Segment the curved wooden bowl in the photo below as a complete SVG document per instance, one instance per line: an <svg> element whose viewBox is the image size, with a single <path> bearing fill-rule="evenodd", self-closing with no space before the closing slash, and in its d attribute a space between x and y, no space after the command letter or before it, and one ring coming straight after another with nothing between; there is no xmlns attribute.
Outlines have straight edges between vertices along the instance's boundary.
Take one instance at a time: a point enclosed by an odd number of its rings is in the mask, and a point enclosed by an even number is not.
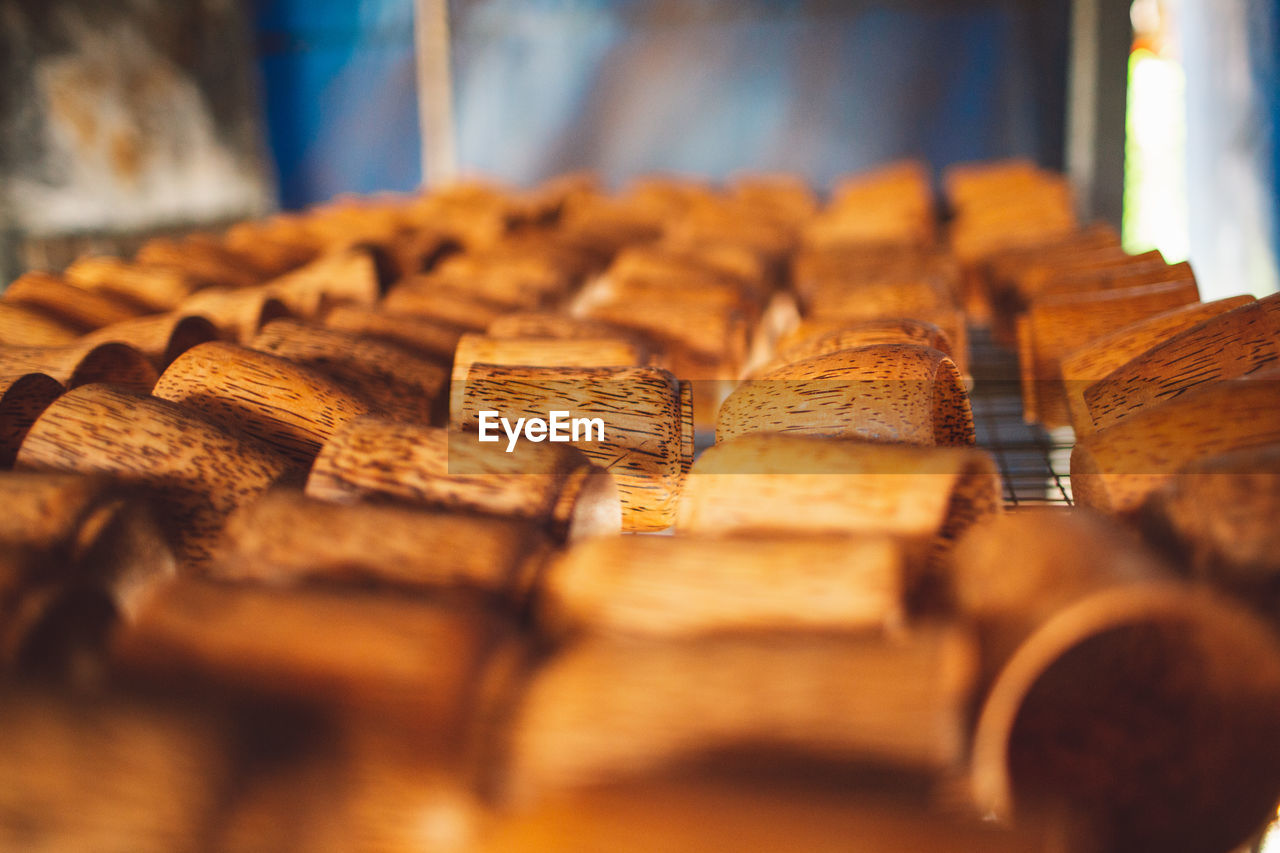
<svg viewBox="0 0 1280 853"><path fill-rule="evenodd" d="M895 639L847 633L756 631L722 633L679 640L591 637L569 644L532 673L496 741L501 749L496 765L502 797L524 802L556 792L624 780L735 751L747 761L762 754L935 770L956 766L964 749L964 709L972 692L975 652L970 634L955 627L916 631Z"/></svg>
<svg viewBox="0 0 1280 853"><path fill-rule="evenodd" d="M708 448L693 465L680 500L677 531L721 534L733 532L842 533L890 534L902 540L909 563L916 567L936 563L959 535L975 522L1001 511L1001 486L993 458L983 451L966 448L930 448L760 433Z"/></svg>
<svg viewBox="0 0 1280 853"><path fill-rule="evenodd" d="M28 272L13 281L3 292L4 301L11 304L27 307L46 314L83 331L88 331L136 317L144 310L106 294L80 288L56 276L41 272Z"/></svg>
<svg viewBox="0 0 1280 853"><path fill-rule="evenodd" d="M893 317L867 318L852 317L843 319L833 318L824 320L804 319L790 326L778 336L776 348L779 353L794 346L799 347L816 338L860 327L893 329L904 323L908 334L915 334L919 324L936 327L941 331L943 340L938 345L929 340L895 340L867 341L868 346L872 343L912 343L931 346L949 355L964 375L968 369L968 335L965 314L958 309L919 313L910 318Z"/></svg>
<svg viewBox="0 0 1280 853"><path fill-rule="evenodd" d="M798 327L789 334L786 342L780 341L770 362L758 372L764 372L790 363L847 349L884 344L906 344L924 346L937 350L953 358L951 344L940 327L932 323L919 320L886 318L866 321L854 321L829 329L811 326L806 329Z"/></svg>
<svg viewBox="0 0 1280 853"><path fill-rule="evenodd" d="M179 559L191 567L207 563L227 515L244 502L253 499L290 471L288 461L259 442L230 433L170 402L131 393L107 385L95 384L76 388L61 396L37 419L21 445L15 465L18 470L106 473L122 482L152 487L162 499L156 505L160 522Z"/></svg>
<svg viewBox="0 0 1280 853"><path fill-rule="evenodd" d="M614 476L622 502L623 528L632 531L665 529L674 522L676 501L692 458L693 412L687 404L689 392L667 371L654 368L536 368L475 364L468 371L465 383L454 387L450 421L454 428L471 433L478 431L481 411L494 411L514 423L517 418L548 418L551 411L569 411L572 417L599 418L603 423L604 438L598 441L598 432L572 444Z"/></svg>
<svg viewBox="0 0 1280 853"><path fill-rule="evenodd" d="M42 412L65 391L64 386L53 378L41 373L21 373L10 376L0 376L0 470L7 470L12 467L19 448L29 429Z"/></svg>
<svg viewBox="0 0 1280 853"><path fill-rule="evenodd" d="M208 572L213 577L288 585L312 583L338 583L356 586L372 583L400 590L475 589L522 604L552 545L539 528L526 520L428 510L416 507L366 503L343 505L307 497L298 491L278 488L233 514L226 525L223 550Z"/></svg>
<svg viewBox="0 0 1280 853"><path fill-rule="evenodd" d="M131 346L144 354L159 371L163 371L176 358L192 347L218 338L218 330L209 320L201 316L173 312L135 318L107 326L90 333L81 339L81 343L121 343Z"/></svg>
<svg viewBox="0 0 1280 853"><path fill-rule="evenodd" d="M1054 427L1070 423L1065 391L1062 385L1061 360L1090 341L1156 314L1199 301L1199 294L1195 281L1175 281L1138 287L1084 293L1051 295L1035 300L1018 322L1018 347L1026 419Z"/></svg>
<svg viewBox="0 0 1280 853"><path fill-rule="evenodd" d="M70 344L76 340L80 333L79 329L44 312L0 301L0 345L25 347L34 346L54 346Z"/></svg>
<svg viewBox="0 0 1280 853"><path fill-rule="evenodd" d="M444 363L450 363L463 330L455 326L422 318L392 314L382 309L343 305L330 310L324 317L324 326L334 329L396 344L425 357Z"/></svg>
<svg viewBox="0 0 1280 853"><path fill-rule="evenodd" d="M210 321L218 331L220 338L244 344L251 340L265 324L274 319L292 317L292 312L266 288L254 287L240 290L210 289L201 290L182 302L178 310L180 314L201 316Z"/></svg>
<svg viewBox="0 0 1280 853"><path fill-rule="evenodd" d="M552 635L581 631L624 635L685 636L737 629L877 630L900 624L905 608L905 576L899 547L888 537L767 535L730 538L637 536L601 537L578 543L552 559L538 584L537 611L539 624Z"/></svg>
<svg viewBox="0 0 1280 853"><path fill-rule="evenodd" d="M1243 295L1206 303L1194 303L1156 314L1092 340L1062 358L1061 367L1072 425L1078 437L1094 431L1095 427L1084 397L1087 388L1137 356L1168 339L1171 334L1254 301L1253 296Z"/></svg>
<svg viewBox="0 0 1280 853"><path fill-rule="evenodd" d="M68 281L77 287L122 297L156 312L172 311L202 284L198 280L176 269L130 262L108 256L86 256L80 258L67 267L63 274Z"/></svg>
<svg viewBox="0 0 1280 853"><path fill-rule="evenodd" d="M1188 390L1211 382L1243 376L1280 365L1280 293L1216 315L1165 339L1113 371L1084 392L1085 402L1096 429L1106 428L1142 409L1180 396Z"/></svg>
<svg viewBox="0 0 1280 853"><path fill-rule="evenodd" d="M784 365L740 384L720 407L716 428L717 443L752 433L767 432L904 442L923 445L971 445L976 441L972 415L961 377L952 360L938 350L910 344L884 344L832 352Z"/></svg>
<svg viewBox="0 0 1280 853"><path fill-rule="evenodd" d="M194 347L175 360L158 380L152 393L155 397L177 403L229 431L242 431L259 439L304 468L311 464L323 444L341 425L363 415L379 413L374 403L321 373L285 359L225 342L212 342Z"/></svg>
<svg viewBox="0 0 1280 853"><path fill-rule="evenodd" d="M497 337L486 335L466 334L459 340L452 367L452 387L461 388L465 383L470 368L477 363L510 366L591 368L596 367L640 367L648 364L647 353L632 342L622 337L577 338Z"/></svg>
<svg viewBox="0 0 1280 853"><path fill-rule="evenodd" d="M621 512L616 487L610 473L595 467L583 453L566 445L520 443L512 453L505 453L499 445L477 444L471 436L452 434L448 430L364 417L344 426L330 438L313 464L306 486L307 495L326 500L347 502L370 497L392 498L444 510L477 512L537 521L559 539L572 539L619 531Z"/></svg>
<svg viewBox="0 0 1280 853"><path fill-rule="evenodd" d="M1239 607L1168 578L1157 561L1126 533L1100 517L1049 510L1009 515L966 536L954 553L954 576L962 606L977 618L988 669L996 672L978 719L972 755L973 790L980 808L1006 818L1018 810L1055 801L1089 820L1106 850L1227 850L1245 842L1271 813L1280 790L1280 651L1274 634ZM1179 767L1186 772L1153 772L1155 767Z"/></svg>
<svg viewBox="0 0 1280 853"><path fill-rule="evenodd" d="M443 410L448 374L441 365L418 356L395 344L371 339L352 333L312 326L292 320L275 320L265 326L250 344L251 348L278 356L326 375L341 384L358 391L385 415L412 421L430 422L435 412Z"/></svg>
<svg viewBox="0 0 1280 853"><path fill-rule="evenodd" d="M368 251L357 248L349 248L324 255L301 267L264 283L261 287L266 294L280 301L291 314L308 319L319 317L327 307L340 304L373 305L381 295L381 288L373 258Z"/></svg>
<svg viewBox="0 0 1280 853"><path fill-rule="evenodd" d="M1202 457L1280 442L1280 420L1274 416L1280 408L1280 371L1273 370L1231 380L1225 380L1194 390L1159 405L1148 407L1105 429L1101 429L1078 442L1071 455L1071 482L1076 503L1127 516L1137 510L1148 494L1165 484L1180 468Z"/></svg>
<svg viewBox="0 0 1280 853"><path fill-rule="evenodd" d="M17 375L25 373L44 373L69 388L91 383L106 382L146 393L151 390L157 379L157 372L142 352L126 344L114 342L103 343L83 337L73 344L63 346L39 347L0 347L0 375Z"/></svg>

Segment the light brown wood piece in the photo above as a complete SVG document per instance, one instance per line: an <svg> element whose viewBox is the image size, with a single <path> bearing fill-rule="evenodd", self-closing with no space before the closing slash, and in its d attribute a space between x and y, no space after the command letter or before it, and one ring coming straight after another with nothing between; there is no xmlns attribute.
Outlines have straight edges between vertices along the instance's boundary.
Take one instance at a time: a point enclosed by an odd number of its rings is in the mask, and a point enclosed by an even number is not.
<svg viewBox="0 0 1280 853"><path fill-rule="evenodd" d="M232 736L215 716L134 701L6 689L0 700L0 723L6 732L22 734L0 740L0 810L7 816L0 824L0 848L8 850L68 850L129 851L133 853L199 853L207 832L218 821L225 790L233 781Z"/></svg>
<svg viewBox="0 0 1280 853"><path fill-rule="evenodd" d="M59 277L44 272L29 272L14 280L3 292L4 302L34 309L53 317L83 331L89 331L132 318L142 313L142 309L106 294L85 290L68 283Z"/></svg>
<svg viewBox="0 0 1280 853"><path fill-rule="evenodd" d="M48 407L31 428L21 446L15 466L18 470L105 473L124 483L143 485L154 489L160 498L156 505L157 516L180 561L195 567L208 560L227 515L242 503L255 498L289 471L288 461L257 441L231 434L170 402L137 395L105 385L93 384L69 391Z"/></svg>
<svg viewBox="0 0 1280 853"><path fill-rule="evenodd" d="M172 310L202 284L199 280L176 269L146 265L107 256L84 256L72 263L63 273L68 282L80 288L123 297L153 311L161 312Z"/></svg>
<svg viewBox="0 0 1280 853"><path fill-rule="evenodd" d="M1139 516L1146 539L1181 565L1191 575L1244 594L1252 605L1275 596L1269 589L1280 576L1280 525L1275 524L1280 512L1280 443L1197 459L1179 471L1169 482L1148 496Z"/></svg>
<svg viewBox="0 0 1280 853"><path fill-rule="evenodd" d="M449 324L418 317L394 315L380 308L368 308L348 305L335 307L324 316L324 325L331 328L397 344L425 357L444 363L451 361L459 339L464 332L461 328Z"/></svg>
<svg viewBox="0 0 1280 853"><path fill-rule="evenodd" d="M324 500L349 501L373 497L392 498L443 510L477 512L535 521L561 540L619 531L621 512L616 486L609 473L592 465L584 454L568 445L519 443L511 454L498 445L475 443L474 437L430 427L365 417L347 424L328 440L313 464L305 493Z"/></svg>
<svg viewBox="0 0 1280 853"><path fill-rule="evenodd" d="M153 391L155 397L177 403L229 431L241 431L260 440L303 467L309 466L323 444L341 425L360 416L380 413L372 402L321 373L285 359L224 342L211 342L194 347L175 360L158 380Z"/></svg>
<svg viewBox="0 0 1280 853"><path fill-rule="evenodd" d="M0 344L7 346L53 346L71 344L81 332L72 325L57 319L44 312L0 301Z"/></svg>
<svg viewBox="0 0 1280 853"><path fill-rule="evenodd" d="M1280 441L1280 420L1274 414L1280 410L1280 371L1275 369L1251 376L1222 381L1187 392L1178 398L1146 408L1107 428L1099 430L1077 442L1071 456L1071 483L1077 503L1125 516L1137 511L1147 495L1167 482L1183 466L1205 456L1256 447Z"/></svg>
<svg viewBox="0 0 1280 853"><path fill-rule="evenodd" d="M1108 427L1147 407L1177 398L1190 389L1226 379L1245 376L1276 366L1280 361L1280 295L1273 295L1210 318L1165 338L1107 375L1084 391L1085 402L1096 429Z"/></svg>
<svg viewBox="0 0 1280 853"><path fill-rule="evenodd" d="M677 640L592 637L570 644L533 672L498 743L504 748L498 765L503 795L519 803L566 790L626 779L734 750L749 755L779 750L810 759L877 763L920 769L955 767L964 749L963 716L973 685L975 650L969 633L955 627L921 629L899 638L820 632L740 632Z"/></svg>
<svg viewBox="0 0 1280 853"><path fill-rule="evenodd" d="M1089 821L1107 850L1228 850L1246 842L1271 813L1280 790L1280 719L1270 710L1280 705L1280 647L1269 630L1239 607L1174 580L1132 534L1100 516L1057 509L1018 512L973 529L954 549L953 574L960 606L977 620L987 666L995 675L978 719L972 758L973 788L979 808L1005 817L1048 800L1059 802ZM1187 772L1159 773L1152 767L1183 767Z"/></svg>
<svg viewBox="0 0 1280 853"><path fill-rule="evenodd" d="M244 344L254 337L264 324L274 319L292 316L292 312L266 288L253 287L240 290L231 290L212 288L199 291L181 303L178 310L180 314L202 316L213 324L222 338Z"/></svg>
<svg viewBox="0 0 1280 853"><path fill-rule="evenodd" d="M1001 511L1000 482L993 459L987 453L971 448L929 448L760 433L706 449L693 466L680 499L677 531L716 534L762 531L797 533L887 534L903 539L909 561L934 562L973 523Z"/></svg>
<svg viewBox="0 0 1280 853"><path fill-rule="evenodd" d="M1154 315L1092 340L1062 358L1061 365L1072 425L1077 436L1088 434L1095 428L1083 395L1087 388L1130 360L1166 340L1170 334L1254 301L1252 296L1243 295L1206 303L1193 303Z"/></svg>
<svg viewBox="0 0 1280 853"><path fill-rule="evenodd" d="M552 411L566 412L565 429L568 434L567 418L598 419L597 426L569 443L614 476L622 503L622 528L629 531L664 530L674 522L676 501L691 461L684 438L691 430L693 413L686 405L687 397L672 374L657 368L533 368L478 364L471 366L464 384L452 392L451 423L455 429L475 434L473 440L479 441L480 412L494 412L514 425L519 418L539 418L548 423ZM491 420L490 438L506 448L506 438L501 428Z"/></svg>
<svg viewBox="0 0 1280 853"><path fill-rule="evenodd" d="M0 470L7 470L12 467L19 448L29 428L44 410L65 391L64 386L49 376L39 373L19 373L15 375L0 376Z"/></svg>
<svg viewBox="0 0 1280 853"><path fill-rule="evenodd" d="M82 338L81 343L117 342L129 345L141 352L148 358L158 371L162 372L172 361L191 347L217 339L219 335L216 327L205 317L177 312L151 315L115 323L92 332Z"/></svg>
<svg viewBox="0 0 1280 853"><path fill-rule="evenodd" d="M308 319L318 318L326 307L339 304L373 305L382 294L372 255L358 247L325 254L304 266L262 284L264 292L282 303L291 314Z"/></svg>
<svg viewBox="0 0 1280 853"><path fill-rule="evenodd" d="M846 349L883 344L912 344L930 347L954 359L951 343L941 328L933 323L918 320L889 318L866 321L852 321L833 329L810 326L806 329L799 326L792 330L785 342L780 341L770 362L757 372L764 372L785 364Z"/></svg>
<svg viewBox="0 0 1280 853"><path fill-rule="evenodd" d="M637 367L649 364L646 352L630 341L622 337L578 338L498 337L475 334L466 334L459 340L452 367L452 388L459 388L463 386L471 366L478 363L511 366L549 367Z"/></svg>
<svg viewBox="0 0 1280 853"><path fill-rule="evenodd" d="M741 383L720 408L716 426L717 443L751 433L765 432L902 442L925 445L972 445L975 441L973 418L960 374L951 359L937 349L911 344L884 344L837 351L793 362Z"/></svg>
<svg viewBox="0 0 1280 853"><path fill-rule="evenodd" d="M968 333L965 313L957 308L938 312L920 313L910 318L891 317L867 318L852 317L822 320L804 319L788 327L778 338L777 347L780 351L824 335L833 334L856 327L885 328L905 323L912 327L916 325L935 326L940 329L946 342L945 346L930 345L950 355L962 373L968 375ZM920 343L926 342L917 340L909 342Z"/></svg>
<svg viewBox="0 0 1280 853"><path fill-rule="evenodd" d="M467 331L482 332L495 320L511 309L505 306L459 290L443 288L420 278L411 278L397 284L390 289L381 303L383 310L392 315L401 315L425 319L454 326Z"/></svg>
<svg viewBox="0 0 1280 853"><path fill-rule="evenodd" d="M430 422L435 411L442 411L448 375L444 367L392 343L366 338L358 334L309 325L293 320L275 320L265 326L249 345L254 349L272 354L314 370L358 392L387 416L413 421Z"/></svg>
<svg viewBox="0 0 1280 853"><path fill-rule="evenodd" d="M1061 359L1090 341L1153 315L1200 301L1195 281L1175 281L1169 283L1089 293L1049 296L1035 301L1025 315L1025 323L1019 324L1019 352L1026 351L1031 358L1020 360L1024 401L1029 401L1025 418L1051 427L1069 424L1065 391L1062 386Z"/></svg>
<svg viewBox="0 0 1280 853"><path fill-rule="evenodd" d="M157 371L142 352L126 344L115 342L102 343L82 337L76 343L60 346L14 347L0 346L0 375L18 375L28 373L43 373L69 388L91 383L106 382L146 393L151 390L157 379Z"/></svg>
<svg viewBox="0 0 1280 853"><path fill-rule="evenodd" d="M383 714L382 725L405 724L442 749L456 752L462 745L487 667L512 668L523 655L519 638L504 619L481 607L353 589L270 588L252 584L234 584L181 576L154 593L135 622L118 633L112 654L121 670L163 682L175 679L304 700L336 712Z"/></svg>
<svg viewBox="0 0 1280 853"><path fill-rule="evenodd" d="M208 574L215 577L287 585L317 582L362 583L373 582L394 588L424 590L460 587L476 589L522 603L552 545L535 524L523 520L435 511L414 507L364 503L343 505L306 497L299 491L277 489L237 511L227 523L223 549Z"/></svg>
<svg viewBox="0 0 1280 853"><path fill-rule="evenodd" d="M188 238L181 239L153 238L143 245L135 255L135 263L146 266L179 271L200 281L206 286L240 289L252 287L261 283L264 277L261 271L250 266L245 259L206 241Z"/></svg>
<svg viewBox="0 0 1280 853"><path fill-rule="evenodd" d="M753 536L749 537L647 536L600 537L576 544L554 558L540 580L537 612L540 625L552 635L579 630L626 635L683 636L738 629L792 629L879 630L901 623L905 606L905 575L899 546L886 536Z"/></svg>
<svg viewBox="0 0 1280 853"><path fill-rule="evenodd" d="M1056 850L1083 851L1089 849L1060 829L1033 824L1012 830L931 810L927 806L880 795L867 795L810 786L782 786L677 777L640 780L596 788L554 798L539 806L500 815L478 842L479 853L540 853L551 849L565 853L683 851L722 849L727 842L743 853L833 853L852 850L862 853L1045 853Z"/></svg>

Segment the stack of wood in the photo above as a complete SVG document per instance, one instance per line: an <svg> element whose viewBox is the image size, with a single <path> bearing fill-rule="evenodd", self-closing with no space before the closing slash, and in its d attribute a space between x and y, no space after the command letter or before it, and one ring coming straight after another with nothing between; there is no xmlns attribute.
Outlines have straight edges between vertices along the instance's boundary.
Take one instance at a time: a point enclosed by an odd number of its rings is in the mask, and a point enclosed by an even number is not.
<svg viewBox="0 0 1280 853"><path fill-rule="evenodd" d="M1 848L335 851L612 849L1226 851L1258 829L1280 797L1280 648L1267 622L1222 593L1280 589L1266 515L1280 505L1274 363L1275 299L1200 304L1188 268L1122 252L1109 229L1077 225L1063 180L1020 162L963 167L946 176L951 223L943 229L928 170L906 162L839 181L826 202L790 175L743 176L720 186L688 178L646 177L610 195L590 175L569 175L525 191L474 181L419 196L358 198L143 248L134 259L85 258L60 273L28 273L0 296L0 680ZM1023 353L1030 416L1077 424L1076 493L1091 509L1005 513L996 460L977 446L969 402L968 327L988 321ZM589 423L560 441L547 421L557 412Z"/></svg>

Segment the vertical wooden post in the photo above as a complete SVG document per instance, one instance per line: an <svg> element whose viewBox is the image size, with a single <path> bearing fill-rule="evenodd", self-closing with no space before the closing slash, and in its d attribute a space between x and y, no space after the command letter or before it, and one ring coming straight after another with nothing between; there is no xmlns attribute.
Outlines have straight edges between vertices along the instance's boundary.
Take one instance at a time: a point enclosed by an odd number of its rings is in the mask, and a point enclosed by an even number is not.
<svg viewBox="0 0 1280 853"><path fill-rule="evenodd" d="M415 39L419 118L421 137L421 158L423 187L437 187L452 180L457 174L457 162L452 92L452 78L448 0L415 0Z"/></svg>

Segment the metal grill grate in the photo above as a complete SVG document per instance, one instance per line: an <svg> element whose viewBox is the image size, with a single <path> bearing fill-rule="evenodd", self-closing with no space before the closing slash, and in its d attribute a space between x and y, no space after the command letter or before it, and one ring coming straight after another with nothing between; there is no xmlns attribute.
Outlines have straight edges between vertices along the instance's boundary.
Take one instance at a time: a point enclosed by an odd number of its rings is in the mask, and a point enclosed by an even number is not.
<svg viewBox="0 0 1280 853"><path fill-rule="evenodd" d="M1068 463L1075 438L1070 428L1047 431L1040 426L1023 422L1020 378L1016 354L994 343L986 330L970 329L971 364L974 386L970 396L978 444L995 457L1004 485L1004 498L1007 506L1052 505L1070 505L1072 500Z"/></svg>

